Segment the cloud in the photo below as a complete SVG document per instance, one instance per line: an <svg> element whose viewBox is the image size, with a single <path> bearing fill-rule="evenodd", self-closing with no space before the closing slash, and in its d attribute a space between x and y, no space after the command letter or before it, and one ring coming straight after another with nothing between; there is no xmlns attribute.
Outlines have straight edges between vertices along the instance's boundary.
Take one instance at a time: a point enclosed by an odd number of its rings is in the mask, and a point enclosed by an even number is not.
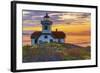
<svg viewBox="0 0 100 73"><path fill-rule="evenodd" d="M85 22L90 22L90 18L91 14L89 13L80 13L76 12L78 13L74 12L70 12L68 13L64 13L63 16L60 17L66 21L66 23L69 23L72 24L70 23L75 24L81 24Z"/></svg>
<svg viewBox="0 0 100 73"><path fill-rule="evenodd" d="M66 34L70 35L75 36L73 35L82 36L90 36L91 34L90 30L85 30L87 31L75 32L70 32Z"/></svg>
<svg viewBox="0 0 100 73"><path fill-rule="evenodd" d="M78 17L81 18L89 18L91 14L89 13L83 13Z"/></svg>
<svg viewBox="0 0 100 73"><path fill-rule="evenodd" d="M30 24L33 24L33 26L36 25L40 25L40 22L43 18L46 13L48 13L50 17L53 22L53 24L65 24L68 25L66 24L74 25L79 24L83 24L91 22L91 14L89 13L84 13L80 12L82 13L78 12L64 12L60 13L62 12L47 11L41 11L27 10L23 10L23 26L25 23L25 26L29 24L30 27ZM30 21L31 22L28 21L29 19Z"/></svg>
<svg viewBox="0 0 100 73"><path fill-rule="evenodd" d="M28 11L23 11L23 15L27 15L31 13Z"/></svg>
<svg viewBox="0 0 100 73"><path fill-rule="evenodd" d="M39 26L40 25L40 21L36 20L35 21L31 20L23 20L23 26L28 26L26 27L31 26Z"/></svg>

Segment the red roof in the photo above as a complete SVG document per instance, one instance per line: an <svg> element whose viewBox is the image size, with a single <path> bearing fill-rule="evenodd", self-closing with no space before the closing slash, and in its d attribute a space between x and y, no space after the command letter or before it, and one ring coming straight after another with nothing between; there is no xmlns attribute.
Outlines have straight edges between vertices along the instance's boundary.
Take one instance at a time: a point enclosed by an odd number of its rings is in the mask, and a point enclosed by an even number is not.
<svg viewBox="0 0 100 73"><path fill-rule="evenodd" d="M31 38L38 38L41 34L41 32L39 31L35 31L37 32L33 32L31 36Z"/></svg>
<svg viewBox="0 0 100 73"><path fill-rule="evenodd" d="M35 39L39 38L40 35L50 35L54 38L56 38L60 39L61 38L65 38L65 33L61 31L52 31L51 35L50 33L43 33L40 31L36 31L32 33L31 38L37 38Z"/></svg>
<svg viewBox="0 0 100 73"><path fill-rule="evenodd" d="M65 38L65 33L61 31L53 31L52 34L53 37L56 38Z"/></svg>

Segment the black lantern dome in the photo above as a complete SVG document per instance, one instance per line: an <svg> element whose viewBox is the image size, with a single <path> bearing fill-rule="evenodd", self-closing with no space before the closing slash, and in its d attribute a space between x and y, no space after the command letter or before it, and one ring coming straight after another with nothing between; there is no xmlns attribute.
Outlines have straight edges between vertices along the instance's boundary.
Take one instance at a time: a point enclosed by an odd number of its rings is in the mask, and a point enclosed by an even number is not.
<svg viewBox="0 0 100 73"><path fill-rule="evenodd" d="M44 18L51 18L47 15L49 14L47 12L46 15L45 14Z"/></svg>

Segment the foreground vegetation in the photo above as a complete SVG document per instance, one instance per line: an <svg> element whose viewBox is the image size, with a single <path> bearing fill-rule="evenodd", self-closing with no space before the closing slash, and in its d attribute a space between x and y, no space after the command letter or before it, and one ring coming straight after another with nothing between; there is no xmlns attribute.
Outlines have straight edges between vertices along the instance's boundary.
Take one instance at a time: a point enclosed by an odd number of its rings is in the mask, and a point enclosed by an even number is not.
<svg viewBox="0 0 100 73"><path fill-rule="evenodd" d="M91 58L90 51L90 47L89 46L87 47L82 47L71 44L66 43L68 44L54 43L46 43L42 44L37 44L30 46L26 45L28 46L23 46L23 62L37 62L52 61L56 61L71 60L83 60L90 59Z"/></svg>

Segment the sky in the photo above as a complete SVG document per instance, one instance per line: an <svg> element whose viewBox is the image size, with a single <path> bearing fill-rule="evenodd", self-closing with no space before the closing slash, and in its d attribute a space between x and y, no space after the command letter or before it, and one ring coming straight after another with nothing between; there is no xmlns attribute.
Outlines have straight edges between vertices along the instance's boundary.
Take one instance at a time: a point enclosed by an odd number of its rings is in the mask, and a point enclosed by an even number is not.
<svg viewBox="0 0 100 73"><path fill-rule="evenodd" d="M52 31L56 31L54 30L58 29L58 31L62 31L66 34L65 43L70 43L75 44L81 46L89 46L91 41L90 42L91 32L91 13L74 12L63 12L47 11L43 11L27 10L23 10L23 16L22 18L23 22L22 26L23 24L23 44L31 44L31 42L30 35L35 31L40 31L42 30L41 23L40 23L43 18L47 12L48 14L49 15L52 22L53 22L52 27Z"/></svg>

